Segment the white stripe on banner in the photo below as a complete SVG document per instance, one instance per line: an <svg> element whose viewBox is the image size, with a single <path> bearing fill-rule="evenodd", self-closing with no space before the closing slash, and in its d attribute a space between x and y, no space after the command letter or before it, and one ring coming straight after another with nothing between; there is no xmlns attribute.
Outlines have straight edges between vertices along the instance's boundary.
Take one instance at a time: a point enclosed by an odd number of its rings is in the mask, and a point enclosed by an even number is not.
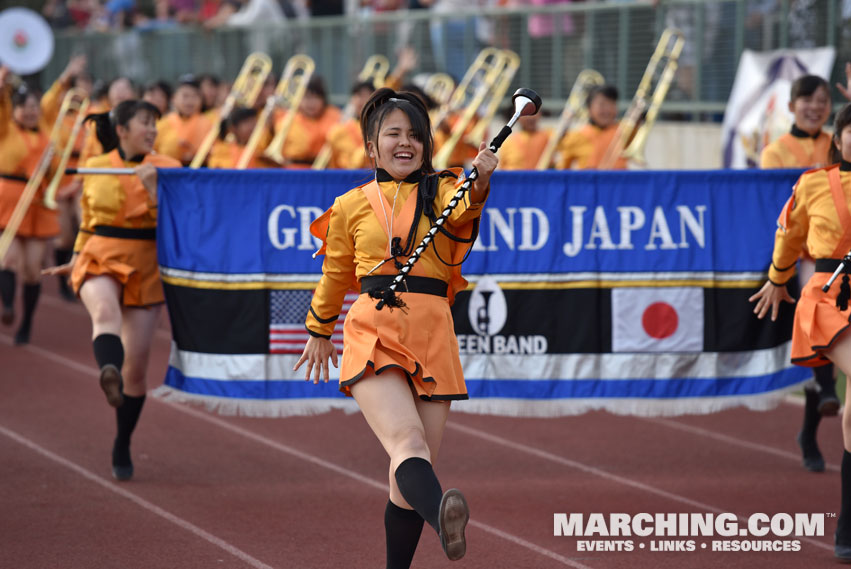
<svg viewBox="0 0 851 569"><path fill-rule="evenodd" d="M490 274L486 276L498 282L555 282L600 281L670 281L691 280L727 282L765 280L765 272L737 272L723 273L707 271L684 271L682 272L632 272L626 273L616 272L538 273L512 274ZM318 282L320 274L312 274L244 273L246 274L198 272L160 266L161 274L166 277L192 280L231 283L260 282L280 283L289 282ZM474 283L485 275L465 274L465 278Z"/></svg>
<svg viewBox="0 0 851 569"><path fill-rule="evenodd" d="M508 377L512 381L538 381L544 379L585 380L629 380L646 378L661 381L669 379L722 379L730 377L762 376L780 372L788 367L791 342L773 348L748 352L680 353L556 354L528 355L465 354L461 356L465 377L498 382ZM295 373L291 370L300 356L295 354L211 354L181 351L173 343L169 364L187 376L216 381L305 380L301 370ZM339 379L338 369L330 365L330 378Z"/></svg>

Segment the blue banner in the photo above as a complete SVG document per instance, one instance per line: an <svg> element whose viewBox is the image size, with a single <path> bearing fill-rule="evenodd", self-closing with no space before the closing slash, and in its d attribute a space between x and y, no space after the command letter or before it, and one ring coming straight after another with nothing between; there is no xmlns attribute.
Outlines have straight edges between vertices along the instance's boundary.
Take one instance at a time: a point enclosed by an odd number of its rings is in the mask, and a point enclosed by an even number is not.
<svg viewBox="0 0 851 569"><path fill-rule="evenodd" d="M455 404L460 410L527 415L571 414L593 409L642 414L708 412L739 404L761 409L775 404L781 394L809 378L809 372L787 363L793 309L785 306L778 323L756 321L747 299L763 281L771 256L778 214L801 171L551 172L495 172L476 243L463 269L472 286L457 297L453 312L471 400ZM158 252L176 342L163 394L204 401L220 411L267 415L313 412L351 404L327 388L312 390L290 371L306 339L303 322L313 287L321 274L322 258L312 258L319 244L309 233L309 226L340 194L371 179L369 171L222 171L160 170Z"/></svg>

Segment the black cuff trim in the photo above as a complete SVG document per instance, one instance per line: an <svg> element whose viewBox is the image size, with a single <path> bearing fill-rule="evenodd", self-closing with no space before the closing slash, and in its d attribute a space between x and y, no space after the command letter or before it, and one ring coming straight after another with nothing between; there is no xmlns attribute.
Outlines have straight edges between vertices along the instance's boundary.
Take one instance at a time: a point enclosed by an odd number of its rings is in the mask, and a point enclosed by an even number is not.
<svg viewBox="0 0 851 569"><path fill-rule="evenodd" d="M331 335L323 335L315 332L311 330L305 326L306 329L311 336L314 337L324 338L329 340L331 339Z"/></svg>
<svg viewBox="0 0 851 569"><path fill-rule="evenodd" d="M311 315L320 323L325 324L329 323L334 322L339 319L339 314L333 317L326 319L320 318L315 312L311 305L309 309Z"/></svg>
<svg viewBox="0 0 851 569"><path fill-rule="evenodd" d="M779 283L772 281L769 277L768 282L777 287L785 287L788 283L788 281L781 283Z"/></svg>
<svg viewBox="0 0 851 569"><path fill-rule="evenodd" d="M781 268L772 262L771 265L776 271L780 272L784 272L789 270L795 267L797 263L797 261L791 265L785 268Z"/></svg>

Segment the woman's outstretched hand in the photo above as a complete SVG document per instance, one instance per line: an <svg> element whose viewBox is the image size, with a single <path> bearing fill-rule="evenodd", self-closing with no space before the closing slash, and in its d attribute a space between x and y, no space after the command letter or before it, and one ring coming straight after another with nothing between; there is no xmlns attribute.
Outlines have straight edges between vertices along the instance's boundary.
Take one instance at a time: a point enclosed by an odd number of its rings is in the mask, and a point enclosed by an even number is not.
<svg viewBox="0 0 851 569"><path fill-rule="evenodd" d="M331 340L321 337L311 336L307 342L303 353L293 369L294 372L307 361L305 378L308 382L313 374L313 383L318 384L321 374L326 383L329 381L330 371L328 364L329 358L335 367L338 367L337 352L336 348Z"/></svg>
<svg viewBox="0 0 851 569"><path fill-rule="evenodd" d="M756 301L754 312L760 320L771 310L771 320L776 321L781 301L788 302L794 304L795 301L788 292L786 285L776 286L768 280L756 294L749 298L750 303Z"/></svg>

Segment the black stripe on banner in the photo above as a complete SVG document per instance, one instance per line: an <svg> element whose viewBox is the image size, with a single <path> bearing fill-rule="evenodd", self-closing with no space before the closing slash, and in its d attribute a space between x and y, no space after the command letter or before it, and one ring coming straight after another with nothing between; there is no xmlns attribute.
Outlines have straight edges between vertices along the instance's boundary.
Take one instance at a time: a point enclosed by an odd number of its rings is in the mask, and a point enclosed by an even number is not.
<svg viewBox="0 0 851 569"><path fill-rule="evenodd" d="M547 338L547 353L602 353L611 351L612 344L611 321L611 297L609 289L570 289L562 290L540 289L503 290L507 307L508 317L504 326L499 330L498 335L519 337L542 336ZM463 291L457 295L452 310L457 335L476 335L470 320L469 313L470 291Z"/></svg>
<svg viewBox="0 0 851 569"><path fill-rule="evenodd" d="M269 290L215 290L184 287L163 283L173 335L178 347L182 350L206 353L237 354L269 353Z"/></svg>
<svg viewBox="0 0 851 569"><path fill-rule="evenodd" d="M608 353L612 351L612 316L611 289L520 289L516 290L502 290L508 314L505 324L496 334L507 337L526 338L541 336L546 338L547 353ZM772 348L790 340L795 305L784 303L781 307L778 320L772 323L768 317L760 321L753 313L753 305L747 299L759 289L704 289L704 352L733 352ZM469 312L470 291L458 293L452 310L456 333L460 336L476 336Z"/></svg>

